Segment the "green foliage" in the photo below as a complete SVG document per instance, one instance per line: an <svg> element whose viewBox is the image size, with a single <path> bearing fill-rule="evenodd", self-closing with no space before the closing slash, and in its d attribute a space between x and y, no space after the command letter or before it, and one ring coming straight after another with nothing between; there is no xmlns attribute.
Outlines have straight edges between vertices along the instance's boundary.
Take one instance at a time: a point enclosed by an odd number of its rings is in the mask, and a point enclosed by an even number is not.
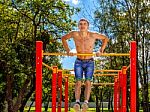
<svg viewBox="0 0 150 112"><path fill-rule="evenodd" d="M147 111L148 104L148 98L149 100L148 93L148 85L149 79L148 74L149 58L148 54L149 50L148 43L149 37L149 30L148 30L150 25L149 16L149 10L150 12L149 4L144 0L137 1L129 0L123 0L121 1L117 0L113 1L107 0L104 3L104 0L99 0L99 5L96 11L95 12L95 22L96 26L98 26L100 32L105 33L110 39L108 46L108 49L106 49L106 52L121 53L128 53L129 51L130 41L136 41L137 45L137 67L138 72L137 76L139 77L141 85L142 86L140 94L142 94L142 99L145 103L146 102L143 106L144 111ZM119 58L113 57L105 59L110 61L105 63L105 67L103 68L116 69L121 69L121 66L128 66L129 64L129 59L124 57Z"/></svg>
<svg viewBox="0 0 150 112"><path fill-rule="evenodd" d="M71 7L60 0L55 1L55 0L24 0L23 1L19 0L10 0L6 1L0 1L0 20L1 18L0 25L1 29L0 30L1 35L0 36L0 66L1 70L0 77L0 86L4 86L0 90L1 95L7 94L0 101L3 106L5 100L13 101L13 105L9 102L7 102L9 107L10 107L15 111L23 109L22 104L27 102L29 98L32 100L34 96L33 94L35 87L35 40L39 40L43 41L44 45L44 50L48 52L59 52L63 50L60 40L61 35L71 30L72 27L75 26L75 21L70 20L73 14L78 12L78 9ZM43 102L47 102L47 98L51 99L50 92L51 94L51 86L46 86L51 84L51 74L52 72L45 68L43 70ZM50 66L56 65L61 69L60 59L54 55L53 57L44 57L43 61L47 63ZM8 77L12 77L11 81L12 81L13 85L10 85L7 82L7 86L9 85L10 89L6 88L6 76ZM12 99L10 96L8 100L7 93L12 94ZM22 94L19 92L24 91Z"/></svg>

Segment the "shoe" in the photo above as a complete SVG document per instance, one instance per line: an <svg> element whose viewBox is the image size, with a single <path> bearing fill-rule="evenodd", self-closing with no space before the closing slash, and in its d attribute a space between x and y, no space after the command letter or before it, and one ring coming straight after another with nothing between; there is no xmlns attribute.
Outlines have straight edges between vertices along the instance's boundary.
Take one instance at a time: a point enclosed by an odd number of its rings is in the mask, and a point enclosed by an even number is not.
<svg viewBox="0 0 150 112"><path fill-rule="evenodd" d="M82 105L82 112L86 112L88 109L88 103L84 102Z"/></svg>
<svg viewBox="0 0 150 112"><path fill-rule="evenodd" d="M81 107L80 102L76 102L73 107L75 111L76 112L80 112L80 105Z"/></svg>

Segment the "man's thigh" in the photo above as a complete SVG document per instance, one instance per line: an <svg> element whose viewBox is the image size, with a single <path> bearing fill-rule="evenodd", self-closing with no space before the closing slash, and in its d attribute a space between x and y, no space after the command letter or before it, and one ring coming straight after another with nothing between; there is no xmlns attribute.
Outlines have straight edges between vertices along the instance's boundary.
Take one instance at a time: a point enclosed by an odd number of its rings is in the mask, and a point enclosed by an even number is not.
<svg viewBox="0 0 150 112"><path fill-rule="evenodd" d="M83 73L82 62L78 60L76 60L74 65L74 69L75 75L76 80L82 80L83 78Z"/></svg>

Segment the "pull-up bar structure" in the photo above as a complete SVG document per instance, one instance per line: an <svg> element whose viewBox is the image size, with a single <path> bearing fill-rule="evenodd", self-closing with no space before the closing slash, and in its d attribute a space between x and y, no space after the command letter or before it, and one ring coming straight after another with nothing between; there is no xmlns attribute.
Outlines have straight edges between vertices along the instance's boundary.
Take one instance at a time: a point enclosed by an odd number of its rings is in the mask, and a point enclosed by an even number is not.
<svg viewBox="0 0 150 112"><path fill-rule="evenodd" d="M65 53L43 53L43 45L42 41L37 41L36 44L36 91L35 104L35 108L36 112L42 112L41 108L42 106L42 63L45 67L45 64L41 62L44 55L59 56L67 56L67 54ZM122 53L124 54L118 53L105 53L100 56L128 56L130 59L130 111L132 112L136 112L136 93L137 89L136 87L137 83L136 70L136 42L134 41L133 40L130 44L130 53ZM52 112L56 112L56 89L55 85L57 83L56 80L57 80L56 77L57 70L54 66L53 70L52 87L52 94L55 94L53 97L52 104ZM124 76L119 75L120 77L115 79L114 85L114 98L116 98L117 99L113 99L117 102L117 105L119 101L118 98L118 91L115 91L119 86L121 87L123 92L122 95L126 97L126 87L123 87L121 83L120 84L118 87L118 80L121 80L123 84L124 79L123 81L122 78ZM113 111L115 112L126 112L126 101L124 101L123 105L121 109L117 109ZM96 54L74 54L78 56L79 55L88 56L86 55L96 56ZM118 106L115 104L114 103L114 108L116 108ZM125 73L124 71L120 74L124 74ZM66 82L66 87L68 87L67 83ZM67 77L66 80L67 81L68 81ZM61 89L59 89L60 91L61 93ZM66 94L68 94L67 91ZM67 112L67 111L68 110L64 111ZM125 81L124 83L126 83ZM125 100L127 99L123 99ZM67 97L66 98L67 100ZM67 107L67 104L66 105Z"/></svg>
<svg viewBox="0 0 150 112"><path fill-rule="evenodd" d="M104 53L100 56L130 56L130 54L128 53ZM67 54L65 53L43 53L43 55L50 56L67 56ZM83 54L81 53L77 53L79 54L75 53L74 52L74 56L96 56L96 54L92 53L94 54L88 53Z"/></svg>

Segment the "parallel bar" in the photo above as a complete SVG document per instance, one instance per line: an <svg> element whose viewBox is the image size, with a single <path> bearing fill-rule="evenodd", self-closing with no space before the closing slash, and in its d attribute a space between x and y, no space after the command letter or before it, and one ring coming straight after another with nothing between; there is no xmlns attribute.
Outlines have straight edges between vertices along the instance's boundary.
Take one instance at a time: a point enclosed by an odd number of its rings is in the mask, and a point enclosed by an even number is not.
<svg viewBox="0 0 150 112"><path fill-rule="evenodd" d="M137 103L136 105L137 101L136 98L137 100L137 87L136 89L137 85L136 87L137 82L136 69L136 43L134 40L132 43L131 41L130 47L131 45L130 50L130 54L131 52L130 56L131 54L130 61L130 108L131 112L136 112L137 110L136 111L137 107Z"/></svg>
<svg viewBox="0 0 150 112"><path fill-rule="evenodd" d="M93 86L100 85L105 85L103 86L108 85L114 85L114 83L92 83ZM76 84L74 83L69 83L69 85L74 86ZM85 85L83 82L82 85Z"/></svg>
<svg viewBox="0 0 150 112"><path fill-rule="evenodd" d="M95 70L95 72L118 72L122 70L120 70Z"/></svg>
<svg viewBox="0 0 150 112"><path fill-rule="evenodd" d="M93 72L117 72L117 73L122 70L96 70ZM70 71L75 71L73 69L71 70L63 70L63 72L67 71L65 72Z"/></svg>
<svg viewBox="0 0 150 112"><path fill-rule="evenodd" d="M35 112L42 112L41 108L42 110L42 51L43 47L42 49L43 43L41 41L37 41L36 44L36 91L35 106Z"/></svg>
<svg viewBox="0 0 150 112"><path fill-rule="evenodd" d="M94 74L94 76L117 76L119 74ZM63 77L70 76L74 76L74 74L63 74Z"/></svg>
<svg viewBox="0 0 150 112"><path fill-rule="evenodd" d="M129 64L126 68L127 71L130 67L130 66Z"/></svg>
<svg viewBox="0 0 150 112"><path fill-rule="evenodd" d="M94 76L117 76L119 74L94 74Z"/></svg>
<svg viewBox="0 0 150 112"><path fill-rule="evenodd" d="M53 68L51 67L43 62L42 61L42 65L50 69L51 70Z"/></svg>
<svg viewBox="0 0 150 112"><path fill-rule="evenodd" d="M130 54L128 53L104 53L100 56L130 56ZM65 53L43 53L43 55L52 56L67 56L67 54ZM96 56L96 54L89 53L85 54L80 54L74 53L74 56Z"/></svg>

